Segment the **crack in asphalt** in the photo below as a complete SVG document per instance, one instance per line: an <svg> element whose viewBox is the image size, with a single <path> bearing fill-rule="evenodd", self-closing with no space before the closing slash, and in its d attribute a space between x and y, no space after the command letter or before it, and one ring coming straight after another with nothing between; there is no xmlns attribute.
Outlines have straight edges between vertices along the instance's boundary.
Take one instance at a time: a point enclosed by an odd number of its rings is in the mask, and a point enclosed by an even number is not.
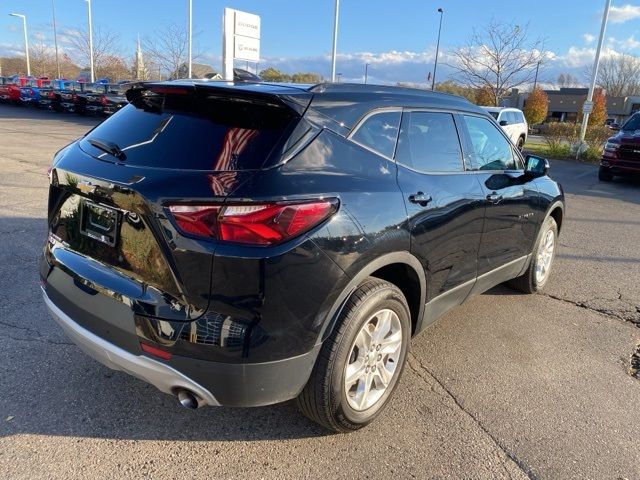
<svg viewBox="0 0 640 480"><path fill-rule="evenodd" d="M540 294L549 298L567 303L577 307L582 308L597 313L624 321L626 323L630 323L640 328L640 306L632 305L636 310L637 315L633 317L628 317L623 314L618 313L614 310L610 308L600 308L589 305L587 302L571 300L552 294L544 292L540 292ZM622 301L622 294L618 292L618 299Z"/></svg>
<svg viewBox="0 0 640 480"><path fill-rule="evenodd" d="M424 383L428 385L430 390L440 397L452 400L459 410L468 416L491 440L500 451L517 466L522 473L532 480L537 480L537 477L523 461L519 459L516 455L503 445L498 440L480 421L477 417L465 408L447 386L441 381L423 364L421 360L411 353L409 353L409 357L415 360L420 368L446 393L446 397L435 391L433 384L428 381L423 376L412 364L408 357L407 364L411 369ZM500 458L500 462L509 478L512 478L510 473L505 464L503 458ZM450 408L447 404L446 407Z"/></svg>
<svg viewBox="0 0 640 480"><path fill-rule="evenodd" d="M65 341L58 341L54 340L44 337L34 338L30 338L16 337L9 335L8 338L15 341L31 342L35 342L55 345L58 346L74 346L75 344L71 342Z"/></svg>
<svg viewBox="0 0 640 480"><path fill-rule="evenodd" d="M19 337L12 336L11 334L7 335L7 338L18 341L46 343L56 345L74 345L74 343L72 342L62 340L58 341L50 338L44 335L38 330L33 328L16 325L4 321L0 321L0 325L6 327L15 329L23 331L33 336L29 338Z"/></svg>

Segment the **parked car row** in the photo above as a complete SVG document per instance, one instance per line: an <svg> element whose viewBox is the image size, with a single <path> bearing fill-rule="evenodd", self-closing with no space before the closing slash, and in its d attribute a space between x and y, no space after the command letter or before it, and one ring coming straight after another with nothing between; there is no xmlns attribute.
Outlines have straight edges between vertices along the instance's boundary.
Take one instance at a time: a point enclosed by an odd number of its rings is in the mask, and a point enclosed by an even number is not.
<svg viewBox="0 0 640 480"><path fill-rule="evenodd" d="M111 115L128 103L124 94L131 84L131 82L110 83L107 79L92 83L61 79L14 77L0 77L0 102L9 103L25 106L31 106L63 112L71 112L79 114Z"/></svg>

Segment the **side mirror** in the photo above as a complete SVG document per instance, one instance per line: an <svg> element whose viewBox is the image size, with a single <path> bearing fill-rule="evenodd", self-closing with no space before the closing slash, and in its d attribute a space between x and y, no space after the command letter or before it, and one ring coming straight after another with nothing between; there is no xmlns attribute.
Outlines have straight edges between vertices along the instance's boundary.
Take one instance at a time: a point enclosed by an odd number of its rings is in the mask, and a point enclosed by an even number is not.
<svg viewBox="0 0 640 480"><path fill-rule="evenodd" d="M507 126L509 124L508 121L504 120L501 120L499 123L500 126Z"/></svg>
<svg viewBox="0 0 640 480"><path fill-rule="evenodd" d="M531 177L535 178L547 175L550 167L549 161L545 158L540 157L533 155L527 155L525 161L526 162L525 169L525 173Z"/></svg>

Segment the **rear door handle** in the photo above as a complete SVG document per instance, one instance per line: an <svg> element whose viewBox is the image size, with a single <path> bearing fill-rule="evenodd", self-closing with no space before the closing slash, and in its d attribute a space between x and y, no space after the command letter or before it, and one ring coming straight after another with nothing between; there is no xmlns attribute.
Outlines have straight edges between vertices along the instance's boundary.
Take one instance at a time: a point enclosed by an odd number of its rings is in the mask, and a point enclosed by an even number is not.
<svg viewBox="0 0 640 480"><path fill-rule="evenodd" d="M495 193L490 194L486 196L487 201L493 204L497 204L501 202L503 200L503 196L494 192Z"/></svg>
<svg viewBox="0 0 640 480"><path fill-rule="evenodd" d="M415 194L409 195L408 200L412 203L417 204L424 207L425 206L432 200L432 196L426 195L422 192L418 192Z"/></svg>

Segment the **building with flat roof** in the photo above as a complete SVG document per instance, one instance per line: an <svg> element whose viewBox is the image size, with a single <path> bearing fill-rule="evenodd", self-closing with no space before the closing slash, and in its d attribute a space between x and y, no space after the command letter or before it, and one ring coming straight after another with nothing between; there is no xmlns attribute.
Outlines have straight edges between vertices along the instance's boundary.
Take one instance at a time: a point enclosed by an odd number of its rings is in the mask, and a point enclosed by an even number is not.
<svg viewBox="0 0 640 480"><path fill-rule="evenodd" d="M546 122L576 122L578 118L578 114L587 98L588 88L561 88L558 90L545 90L548 96L548 112ZM620 97L606 97L607 111L608 119L613 122L622 123L634 113L640 110L640 95ZM528 93L520 93L517 89L513 89L509 95L503 99L503 106L513 107L523 109L526 103Z"/></svg>

